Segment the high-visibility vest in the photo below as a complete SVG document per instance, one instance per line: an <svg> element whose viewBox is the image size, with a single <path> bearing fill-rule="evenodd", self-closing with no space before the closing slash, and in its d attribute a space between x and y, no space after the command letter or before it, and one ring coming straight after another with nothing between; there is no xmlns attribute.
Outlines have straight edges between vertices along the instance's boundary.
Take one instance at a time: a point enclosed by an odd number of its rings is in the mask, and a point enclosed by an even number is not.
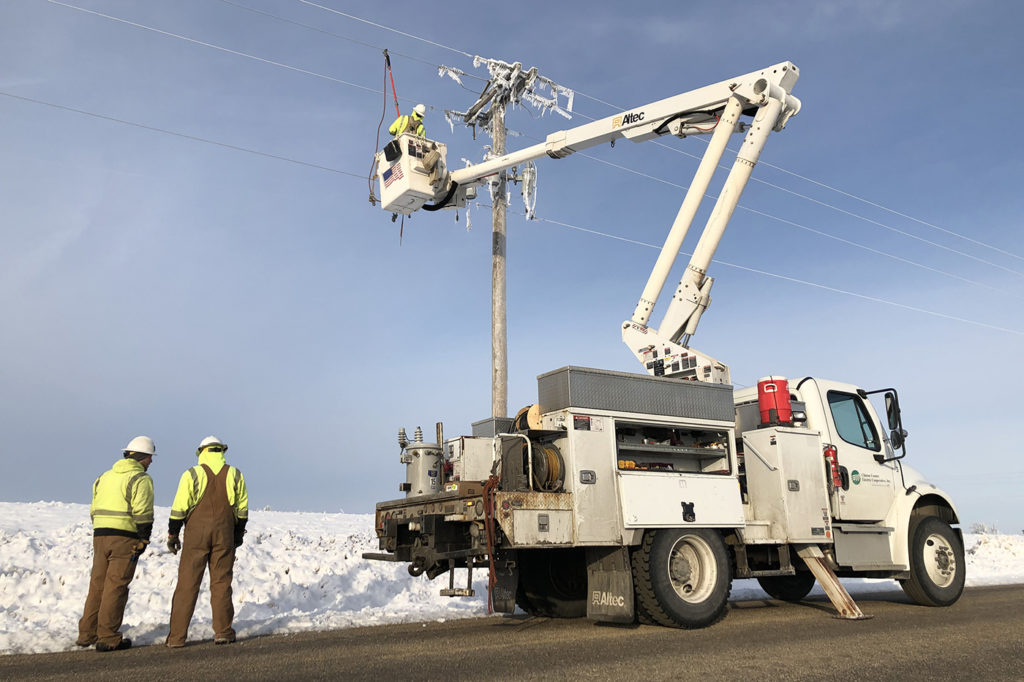
<svg viewBox="0 0 1024 682"><path fill-rule="evenodd" d="M115 463L111 469L100 476L94 483L90 512L94 529L112 529L137 533L139 524L152 524L154 520L154 493L152 480L140 462L130 458L123 458Z"/></svg>
<svg viewBox="0 0 1024 682"><path fill-rule="evenodd" d="M420 137L425 137L425 129L421 120L417 120L408 115L400 115L389 128L389 133L397 137L406 132L410 132L415 134Z"/></svg>
<svg viewBox="0 0 1024 682"><path fill-rule="evenodd" d="M192 467L182 474L169 517L171 521L185 520L193 511L205 492L208 482L208 476L201 465L205 464L216 474L225 466L229 468L226 478L226 488L228 502L231 506L236 520L248 519L248 502L246 486L241 471L233 466L227 465L223 454L204 451L199 456L199 464Z"/></svg>

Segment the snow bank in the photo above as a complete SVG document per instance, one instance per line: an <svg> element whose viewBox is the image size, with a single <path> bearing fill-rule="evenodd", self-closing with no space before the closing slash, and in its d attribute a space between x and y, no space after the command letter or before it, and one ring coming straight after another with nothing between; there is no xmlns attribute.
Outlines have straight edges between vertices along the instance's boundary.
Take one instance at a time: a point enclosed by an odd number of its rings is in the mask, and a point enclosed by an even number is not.
<svg viewBox="0 0 1024 682"><path fill-rule="evenodd" d="M452 599L437 595L446 579L410 578L404 565L363 560L361 553L378 550L370 515L272 512L252 510L245 544L239 549L234 578L235 627L240 637L402 622L437 621L486 615L486 573L478 570L474 576L475 597ZM25 504L0 502L0 654L72 651L88 586L92 557L91 527L87 505L52 502ZM177 559L162 545L169 509L157 506L153 545L141 558L132 586L122 630L138 645L162 643L167 634L171 595L176 581ZM1024 583L1024 536L966 534L968 585ZM213 638L209 604L208 580L204 582L189 636L193 641ZM894 580L850 580L844 582L852 593L894 589ZM755 581L745 580L734 583L733 600L765 598ZM456 586L465 586L465 570L456 574Z"/></svg>

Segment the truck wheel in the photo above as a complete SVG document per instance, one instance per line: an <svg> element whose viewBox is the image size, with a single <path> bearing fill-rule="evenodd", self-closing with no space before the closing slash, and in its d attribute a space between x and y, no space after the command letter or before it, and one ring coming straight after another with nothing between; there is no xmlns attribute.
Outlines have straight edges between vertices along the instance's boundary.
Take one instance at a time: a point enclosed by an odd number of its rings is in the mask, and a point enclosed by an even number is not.
<svg viewBox="0 0 1024 682"><path fill-rule="evenodd" d="M812 573L802 571L790 576L768 576L756 578L765 592L774 599L791 602L797 602L803 599L811 590L816 582Z"/></svg>
<svg viewBox="0 0 1024 682"><path fill-rule="evenodd" d="M721 620L726 613L731 585L731 567L728 552L720 534L713 530L701 529L664 529L646 532L642 543L632 554L632 567L638 605L638 613L644 614L661 625L689 629L709 626Z"/></svg>
<svg viewBox="0 0 1024 682"><path fill-rule="evenodd" d="M560 618L578 618L586 616L587 571L584 551L580 549L545 549L541 550L518 550L519 572L516 603L525 612L533 616Z"/></svg>
<svg viewBox="0 0 1024 682"><path fill-rule="evenodd" d="M961 540L948 524L937 517L926 517L911 528L910 551L910 578L900 581L902 589L914 602L926 606L948 606L956 602L962 594L965 582L965 563L964 550Z"/></svg>

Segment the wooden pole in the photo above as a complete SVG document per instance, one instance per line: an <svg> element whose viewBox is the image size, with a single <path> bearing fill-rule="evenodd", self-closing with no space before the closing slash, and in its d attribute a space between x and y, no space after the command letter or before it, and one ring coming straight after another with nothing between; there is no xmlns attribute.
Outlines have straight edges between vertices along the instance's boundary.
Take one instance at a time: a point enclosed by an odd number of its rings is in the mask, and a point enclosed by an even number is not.
<svg viewBox="0 0 1024 682"><path fill-rule="evenodd" d="M506 281L506 171L500 171L496 190L492 204L492 417L508 417L507 358ZM495 102L492 106L491 126L492 130L492 153L499 156L506 154L506 135L504 117L505 113L504 102Z"/></svg>

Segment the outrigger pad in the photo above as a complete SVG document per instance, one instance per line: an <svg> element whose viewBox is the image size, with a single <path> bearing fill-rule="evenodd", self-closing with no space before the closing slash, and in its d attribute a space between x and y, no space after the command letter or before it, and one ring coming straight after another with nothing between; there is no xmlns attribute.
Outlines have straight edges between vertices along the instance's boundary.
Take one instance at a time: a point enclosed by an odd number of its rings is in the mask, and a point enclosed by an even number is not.
<svg viewBox="0 0 1024 682"><path fill-rule="evenodd" d="M384 148L384 152L385 158L389 163L401 157L402 151L399 140L395 139L388 143Z"/></svg>

